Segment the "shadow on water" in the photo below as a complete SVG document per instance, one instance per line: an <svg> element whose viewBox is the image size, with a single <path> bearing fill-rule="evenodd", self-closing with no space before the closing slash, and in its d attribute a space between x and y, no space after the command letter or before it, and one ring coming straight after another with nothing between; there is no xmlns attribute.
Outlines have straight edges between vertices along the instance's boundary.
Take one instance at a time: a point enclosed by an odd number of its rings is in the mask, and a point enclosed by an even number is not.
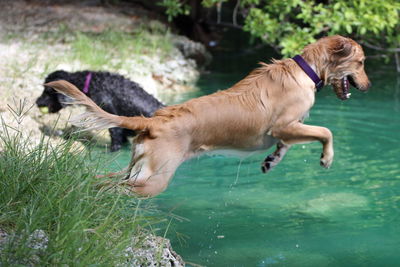
<svg viewBox="0 0 400 267"><path fill-rule="evenodd" d="M161 210L167 212L171 211L189 221L175 222L170 228L167 235L171 240L176 251L184 257L186 261L208 266L371 266L395 266L400 260L399 248L400 244L400 173L399 168L400 148L398 144L400 127L400 82L391 66L380 65L377 69L374 62L370 62L367 71L374 86L366 95L353 89L351 100L343 102L337 99L330 87L325 87L317 96L316 103L306 123L328 127L332 130L335 139L335 160L331 169L325 170L319 166L320 145L316 143L296 146L289 152L283 162L266 175L261 173L260 164L267 152L241 160L220 156L203 156L184 163L178 170L168 190L155 200ZM199 85L200 91L185 95L176 102L229 87L242 78L260 61L267 61L270 56L262 56L258 53L234 57L238 62L234 64L221 54L215 58L216 70L202 76ZM121 165L127 165L130 155L127 149L116 159Z"/></svg>

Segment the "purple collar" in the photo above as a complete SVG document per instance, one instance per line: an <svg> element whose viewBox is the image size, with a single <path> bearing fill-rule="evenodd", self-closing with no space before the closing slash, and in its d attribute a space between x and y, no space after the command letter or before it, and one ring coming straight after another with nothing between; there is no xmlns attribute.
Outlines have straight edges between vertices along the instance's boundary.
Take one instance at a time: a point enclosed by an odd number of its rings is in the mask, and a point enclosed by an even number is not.
<svg viewBox="0 0 400 267"><path fill-rule="evenodd" d="M89 71L86 77L85 83L84 84L83 93L88 94L89 92L89 88L92 76L92 73L90 72Z"/></svg>
<svg viewBox="0 0 400 267"><path fill-rule="evenodd" d="M321 90L324 85L324 83L306 61L299 55L297 55L292 58L300 67L313 81L314 82L318 92Z"/></svg>

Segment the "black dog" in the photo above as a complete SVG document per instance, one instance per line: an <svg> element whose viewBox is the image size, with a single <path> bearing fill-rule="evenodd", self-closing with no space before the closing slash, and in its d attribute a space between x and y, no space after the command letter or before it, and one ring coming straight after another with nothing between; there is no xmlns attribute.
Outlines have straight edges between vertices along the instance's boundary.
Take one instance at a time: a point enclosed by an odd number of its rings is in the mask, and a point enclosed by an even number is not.
<svg viewBox="0 0 400 267"><path fill-rule="evenodd" d="M72 73L60 70L50 74L45 78L45 83L58 80L65 80L75 85L96 103L106 111L113 114L125 116L137 116L142 115L146 117L152 116L155 111L165 106L144 90L136 83L118 74L106 72L84 71L76 72ZM71 99L64 95L57 93L53 88L45 87L41 96L37 99L36 103L39 108L47 107L49 113L55 113L64 108ZM120 149L123 143L127 141L127 135L133 135L133 132L122 128L109 128L111 139L111 151L116 151Z"/></svg>

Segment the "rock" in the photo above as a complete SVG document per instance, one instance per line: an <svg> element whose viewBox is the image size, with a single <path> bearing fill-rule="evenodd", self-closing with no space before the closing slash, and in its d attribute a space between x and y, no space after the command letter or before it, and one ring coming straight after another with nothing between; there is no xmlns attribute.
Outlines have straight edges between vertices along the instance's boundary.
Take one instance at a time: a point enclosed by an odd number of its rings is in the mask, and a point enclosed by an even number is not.
<svg viewBox="0 0 400 267"><path fill-rule="evenodd" d="M211 54L207 51L206 47L202 44L191 40L184 36L174 35L173 38L173 42L175 46L176 47L181 51L185 58L193 59L199 67L203 68L209 64L211 62L212 58Z"/></svg>
<svg viewBox="0 0 400 267"><path fill-rule="evenodd" d="M136 237L132 239L132 246L125 249L123 257L127 257L127 263L121 266L124 266L140 267L138 266L148 267L152 266L156 267L160 266L167 267L178 267L185 266L185 264L181 257L171 248L170 241L167 239L149 234L144 237L145 238L140 239ZM49 240L48 236L44 230L37 229L27 238L26 245L35 251L29 255L29 257L22 259L14 264L21 264L25 266L34 266L38 264L40 260L38 257L39 254L44 252L47 248ZM0 252L10 239L15 237L13 233L8 233L1 229L0 230Z"/></svg>
<svg viewBox="0 0 400 267"><path fill-rule="evenodd" d="M47 234L42 230L40 229L36 229L29 237L27 242L27 246L33 249L38 250L43 250L47 249L48 241L49 241L48 238Z"/></svg>
<svg viewBox="0 0 400 267"><path fill-rule="evenodd" d="M0 250L1 248L6 241L7 239L8 234L3 230L0 228Z"/></svg>
<svg viewBox="0 0 400 267"><path fill-rule="evenodd" d="M47 235L44 231L40 229L36 229L33 233L29 235L26 241L26 246L32 249L32 253L27 254L25 258L20 258L12 265L19 266L38 266L40 259L39 255L44 252L47 248L49 239ZM4 230L0 229L0 252L7 243L8 243L10 239L14 239L13 242L19 242L23 241L20 236L15 236L15 233L6 233Z"/></svg>
<svg viewBox="0 0 400 267"><path fill-rule="evenodd" d="M133 247L128 247L125 251L125 256L129 259L126 266L138 267L157 266L169 267L176 266L176 267L185 266L185 264L181 257L174 251L173 251L169 240L161 237L155 236L150 234L143 239L133 238Z"/></svg>

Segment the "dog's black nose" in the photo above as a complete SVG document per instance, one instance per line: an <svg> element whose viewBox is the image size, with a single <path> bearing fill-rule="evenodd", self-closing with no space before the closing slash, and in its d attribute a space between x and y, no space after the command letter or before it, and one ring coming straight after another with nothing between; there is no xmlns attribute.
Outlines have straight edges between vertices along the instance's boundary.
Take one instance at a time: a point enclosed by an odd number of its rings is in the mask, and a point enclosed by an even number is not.
<svg viewBox="0 0 400 267"><path fill-rule="evenodd" d="M44 106L45 104L42 98L38 98L36 101L36 105L40 107L40 106Z"/></svg>

